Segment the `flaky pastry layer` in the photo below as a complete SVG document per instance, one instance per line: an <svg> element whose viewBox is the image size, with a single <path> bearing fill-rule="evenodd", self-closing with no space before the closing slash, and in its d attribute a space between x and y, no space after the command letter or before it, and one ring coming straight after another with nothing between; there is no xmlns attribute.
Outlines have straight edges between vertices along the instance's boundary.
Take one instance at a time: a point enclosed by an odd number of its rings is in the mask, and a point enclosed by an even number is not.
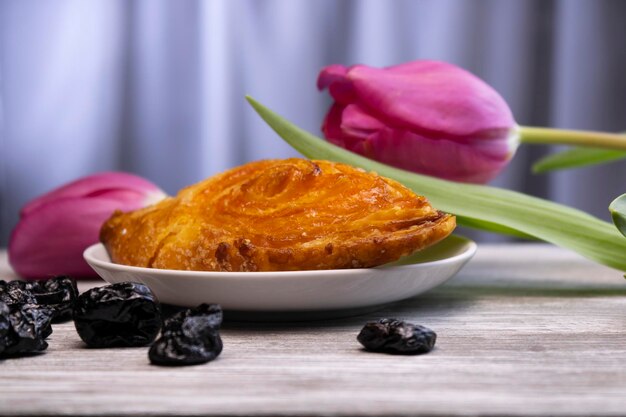
<svg viewBox="0 0 626 417"><path fill-rule="evenodd" d="M293 159L267 160L248 163L183 189L176 197L166 199L152 206L129 213L115 212L102 228L100 236L113 262L135 266L182 270L223 271L270 271L334 269L371 267L387 263L436 243L450 234L455 226L455 217L432 208L425 197L417 195L396 181L343 164L318 160Z"/></svg>

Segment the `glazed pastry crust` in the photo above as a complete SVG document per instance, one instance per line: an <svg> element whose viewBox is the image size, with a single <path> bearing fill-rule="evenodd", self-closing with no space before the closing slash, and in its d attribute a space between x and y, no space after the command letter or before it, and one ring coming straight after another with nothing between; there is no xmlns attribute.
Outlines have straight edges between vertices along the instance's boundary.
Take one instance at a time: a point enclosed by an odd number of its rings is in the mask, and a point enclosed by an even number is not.
<svg viewBox="0 0 626 417"><path fill-rule="evenodd" d="M387 263L436 243L450 234L455 226L455 217L432 208L425 197L419 196L397 182L344 164L293 158L285 160L267 160L248 163L181 190L176 197L166 199L152 206L129 213L115 212L102 228L100 236L113 262L135 266L182 270L223 271L269 271L334 269L371 267Z"/></svg>

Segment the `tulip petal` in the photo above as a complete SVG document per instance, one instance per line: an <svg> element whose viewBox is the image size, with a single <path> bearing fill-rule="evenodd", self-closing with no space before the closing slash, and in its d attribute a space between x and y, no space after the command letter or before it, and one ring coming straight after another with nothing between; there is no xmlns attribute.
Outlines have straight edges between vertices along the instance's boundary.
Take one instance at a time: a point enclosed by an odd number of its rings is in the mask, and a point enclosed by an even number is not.
<svg viewBox="0 0 626 417"><path fill-rule="evenodd" d="M345 80L348 69L344 66L338 64L334 64L326 67L321 70L318 76L317 83L317 87L320 91L326 88L330 85L335 82L342 82Z"/></svg>
<svg viewBox="0 0 626 417"><path fill-rule="evenodd" d="M96 277L95 272L87 265L82 256L83 251L90 245L98 242L100 226L117 209L127 211L141 207L140 201L122 203L115 199L99 197L99 198L66 197L55 201L50 201L32 210L22 218L12 233L9 245L9 261L16 272L24 278L45 278L55 275L66 274L78 277Z"/></svg>
<svg viewBox="0 0 626 417"><path fill-rule="evenodd" d="M513 117L506 103L494 89L472 74L458 67L441 62L429 61L417 61L382 70L360 65L349 68L347 79L351 81L358 103L367 108L369 112L388 126L407 129L432 137L439 135L455 140L471 135L487 138L495 135L492 131L500 132L515 125Z"/></svg>
<svg viewBox="0 0 626 417"><path fill-rule="evenodd" d="M485 182L496 176L507 164L515 151L511 147L512 141L504 133L499 140L486 140L478 138L469 138L459 141L440 137L433 139L402 129L390 129L360 106L352 104L345 107L335 104L327 116L322 130L330 142L356 153L384 163L415 172L462 182Z"/></svg>
<svg viewBox="0 0 626 417"><path fill-rule="evenodd" d="M55 189L37 198L32 200L24 206L20 212L20 216L25 216L40 206L52 201L62 198L87 197L92 195L116 190L131 191L149 197L156 195L165 195L156 185L145 179L132 174L121 172L103 172L82 178Z"/></svg>
<svg viewBox="0 0 626 417"><path fill-rule="evenodd" d="M416 60L384 68L385 70L400 74L410 74L436 72L438 71L447 70L451 67L456 68L460 68L442 61L426 60Z"/></svg>
<svg viewBox="0 0 626 417"><path fill-rule="evenodd" d="M330 140L343 136L341 129L341 123L343 111L345 107L335 102L331 107L324 120L321 129L325 136Z"/></svg>
<svg viewBox="0 0 626 417"><path fill-rule="evenodd" d="M357 130L352 134L345 134L342 119L345 109L342 105L335 103L331 108L325 119L322 127L322 131L326 137L330 142L358 153L362 153L365 151L362 147L365 142L364 141L372 132L368 132L363 135L356 134Z"/></svg>
<svg viewBox="0 0 626 417"><path fill-rule="evenodd" d="M365 156L396 167L423 174L460 182L486 183L497 175L506 165L510 158L506 145L497 149L491 148L486 153L470 144L461 143L443 138L431 139L409 131L388 128L384 128L376 133L371 135L364 147L369 153Z"/></svg>
<svg viewBox="0 0 626 417"><path fill-rule="evenodd" d="M336 102L344 105L348 105L355 100L354 89L350 80L346 78L349 68L339 65L332 65L322 69L318 77L317 83L318 89L328 88L330 94Z"/></svg>
<svg viewBox="0 0 626 417"><path fill-rule="evenodd" d="M349 104L343 111L341 121L341 130L344 134L362 137L366 137L375 132L384 128L385 128L385 125L373 116L367 113L367 111L357 104Z"/></svg>
<svg viewBox="0 0 626 417"><path fill-rule="evenodd" d="M433 139L405 130L384 127L368 132L364 130L354 131L343 129L341 134L333 137L327 136L330 142L356 153L378 161L410 171L456 181L482 183L486 182L494 178L506 165L513 154L509 147L508 141L504 140L487 144L480 141L473 143L463 143L443 138ZM343 119L347 119L345 110Z"/></svg>
<svg viewBox="0 0 626 417"><path fill-rule="evenodd" d="M340 65L332 65L323 69L318 77L318 89L328 88L335 101L324 122L322 131L330 142L379 161L415 172L466 182L484 182L494 177L510 160L517 146L517 128L511 112L506 103L494 89L470 73L453 65L436 61L415 61L382 69L358 65L347 68Z"/></svg>

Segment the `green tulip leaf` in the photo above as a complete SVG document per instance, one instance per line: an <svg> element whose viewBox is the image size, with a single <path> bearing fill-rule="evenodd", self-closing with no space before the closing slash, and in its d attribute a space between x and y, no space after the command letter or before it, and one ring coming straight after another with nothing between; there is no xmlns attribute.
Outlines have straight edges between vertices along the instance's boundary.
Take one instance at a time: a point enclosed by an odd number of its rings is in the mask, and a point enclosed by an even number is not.
<svg viewBox="0 0 626 417"><path fill-rule="evenodd" d="M614 223L618 230L626 237L626 194L622 194L622 195L615 199L609 206L609 210L611 214Z"/></svg>
<svg viewBox="0 0 626 417"><path fill-rule="evenodd" d="M626 239L609 223L581 211L549 201L509 190L488 186L458 183L404 171L366 158L336 146L301 129L251 98L246 98L257 112L274 131L299 152L309 158L330 160L345 163L375 172L398 181L418 194L426 196L430 200L434 207L456 215L458 224L483 230L503 232L523 236L530 236L574 251L594 261L626 272Z"/></svg>
<svg viewBox="0 0 626 417"><path fill-rule="evenodd" d="M570 169L575 168L612 162L626 158L626 151L617 150L586 147L574 147L565 151L547 155L535 163L532 167L533 173L543 173L556 170Z"/></svg>

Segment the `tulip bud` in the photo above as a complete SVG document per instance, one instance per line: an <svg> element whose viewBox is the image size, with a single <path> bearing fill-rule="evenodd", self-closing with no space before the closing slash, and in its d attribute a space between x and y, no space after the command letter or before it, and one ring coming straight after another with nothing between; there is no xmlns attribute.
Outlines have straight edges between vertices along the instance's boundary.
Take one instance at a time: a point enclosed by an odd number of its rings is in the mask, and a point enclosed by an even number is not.
<svg viewBox="0 0 626 417"><path fill-rule="evenodd" d="M166 196L159 188L147 180L131 174L119 172L108 172L88 176L51 191L27 203L20 212L20 220L12 232L8 249L9 261L14 270L24 278L35 279L65 274L77 277L93 277L97 276L84 260L82 254L87 247L98 242L101 225L110 217L115 210L130 211L155 203Z"/></svg>
<svg viewBox="0 0 626 417"><path fill-rule="evenodd" d="M502 170L512 157L518 145L518 129L511 112L505 101L494 89L472 74L451 64L432 61L416 61L381 69L359 65L347 68L340 65L330 65L320 72L317 84L320 90L327 88L335 101L324 120L322 131L330 142L354 152L383 163L414 172L456 181L480 183L488 182Z"/></svg>

